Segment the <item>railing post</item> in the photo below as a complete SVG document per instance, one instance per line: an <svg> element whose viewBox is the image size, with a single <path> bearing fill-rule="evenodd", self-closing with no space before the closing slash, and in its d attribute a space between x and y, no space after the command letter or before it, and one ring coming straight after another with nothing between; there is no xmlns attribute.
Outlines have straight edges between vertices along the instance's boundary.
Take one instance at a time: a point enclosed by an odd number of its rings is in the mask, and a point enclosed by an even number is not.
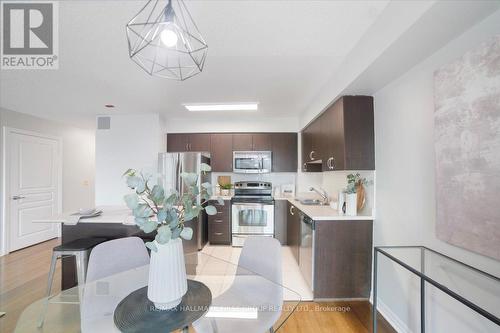
<svg viewBox="0 0 500 333"><path fill-rule="evenodd" d="M374 248L374 260L373 281L373 295L372 316L372 321L373 321L372 325L372 329L373 333L377 333L377 254L378 252L376 248Z"/></svg>
<svg viewBox="0 0 500 333"><path fill-rule="evenodd" d="M425 281L423 277L421 277L420 280L420 301L421 323L421 333L425 333L425 296L426 298L425 291ZM425 250L422 246L421 251L421 273L425 275Z"/></svg>

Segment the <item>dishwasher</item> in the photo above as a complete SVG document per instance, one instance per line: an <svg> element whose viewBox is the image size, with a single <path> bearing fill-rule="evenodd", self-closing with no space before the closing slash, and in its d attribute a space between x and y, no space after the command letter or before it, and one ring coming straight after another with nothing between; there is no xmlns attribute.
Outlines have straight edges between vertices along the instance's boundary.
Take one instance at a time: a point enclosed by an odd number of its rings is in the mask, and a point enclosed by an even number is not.
<svg viewBox="0 0 500 333"><path fill-rule="evenodd" d="M314 221L307 216L301 213L300 216L300 233L299 256L299 266L302 274L306 282L312 291L314 290L313 281L313 266L314 268L313 259L314 237L314 228L315 226Z"/></svg>

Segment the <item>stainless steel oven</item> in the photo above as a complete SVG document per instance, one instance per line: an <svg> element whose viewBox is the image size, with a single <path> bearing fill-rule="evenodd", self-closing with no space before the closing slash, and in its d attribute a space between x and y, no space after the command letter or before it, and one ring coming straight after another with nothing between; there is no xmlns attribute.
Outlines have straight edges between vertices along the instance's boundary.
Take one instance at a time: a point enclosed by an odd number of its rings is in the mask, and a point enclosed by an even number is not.
<svg viewBox="0 0 500 333"><path fill-rule="evenodd" d="M232 246L242 246L246 237L251 236L257 236L274 237L274 201L272 197L272 187L271 183L265 182L239 182L235 184L235 195L232 200Z"/></svg>
<svg viewBox="0 0 500 333"><path fill-rule="evenodd" d="M233 172L238 173L270 173L272 166L272 153L269 151L234 151L233 154Z"/></svg>

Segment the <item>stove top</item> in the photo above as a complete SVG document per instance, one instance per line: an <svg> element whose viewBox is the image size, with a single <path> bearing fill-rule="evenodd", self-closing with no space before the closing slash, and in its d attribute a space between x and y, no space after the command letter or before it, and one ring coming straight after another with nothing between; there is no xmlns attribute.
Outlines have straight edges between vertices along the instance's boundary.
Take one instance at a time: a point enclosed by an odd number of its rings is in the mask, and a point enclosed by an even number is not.
<svg viewBox="0 0 500 333"><path fill-rule="evenodd" d="M240 182L236 182L234 186L235 190L235 194L231 201L235 203L265 203L272 204L274 201L272 195L272 183L268 182L252 181L244 181Z"/></svg>

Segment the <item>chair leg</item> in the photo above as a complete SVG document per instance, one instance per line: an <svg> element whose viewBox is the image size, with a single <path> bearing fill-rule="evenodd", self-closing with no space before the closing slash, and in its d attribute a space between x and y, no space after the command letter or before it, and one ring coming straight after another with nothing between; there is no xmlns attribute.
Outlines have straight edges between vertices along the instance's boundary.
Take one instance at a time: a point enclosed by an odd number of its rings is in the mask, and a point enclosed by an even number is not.
<svg viewBox="0 0 500 333"><path fill-rule="evenodd" d="M57 260L59 256L59 254L55 252L53 252L51 262L48 279L48 282L46 298L44 301L41 314L40 315L38 323L38 327L41 328L43 325L47 309L53 281L53 279L56 267Z"/></svg>
<svg viewBox="0 0 500 333"><path fill-rule="evenodd" d="M81 303L82 301L83 291L85 283L85 267L86 269L85 262L85 257L84 253L80 252L80 253L75 254L76 259L77 279L79 295L79 299Z"/></svg>

